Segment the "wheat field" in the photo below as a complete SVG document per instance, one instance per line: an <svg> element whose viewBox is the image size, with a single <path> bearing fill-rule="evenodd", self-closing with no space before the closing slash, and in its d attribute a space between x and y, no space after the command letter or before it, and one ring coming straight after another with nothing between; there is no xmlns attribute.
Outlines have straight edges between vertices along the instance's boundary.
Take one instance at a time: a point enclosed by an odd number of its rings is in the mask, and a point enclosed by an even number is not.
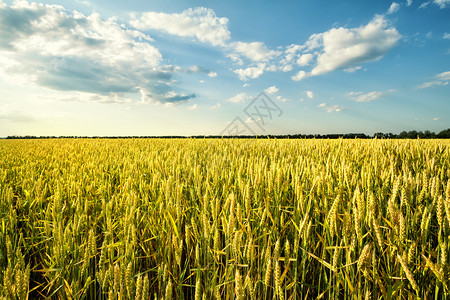
<svg viewBox="0 0 450 300"><path fill-rule="evenodd" d="M386 299L449 298L450 204L450 140L351 140L127 139L59 139L55 140L0 140L0 299L316 299Z"/></svg>

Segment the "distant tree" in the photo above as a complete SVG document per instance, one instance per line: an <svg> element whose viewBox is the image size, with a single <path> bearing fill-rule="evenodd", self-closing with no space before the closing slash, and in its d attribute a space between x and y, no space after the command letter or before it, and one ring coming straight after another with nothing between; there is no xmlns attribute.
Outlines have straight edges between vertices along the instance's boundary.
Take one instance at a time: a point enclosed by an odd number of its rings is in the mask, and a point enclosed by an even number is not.
<svg viewBox="0 0 450 300"><path fill-rule="evenodd" d="M413 131L409 131L407 134L407 138L413 139L417 138L418 134L419 133L415 130L411 130Z"/></svg>
<svg viewBox="0 0 450 300"><path fill-rule="evenodd" d="M436 136L439 138L450 138L450 128L448 129L443 130Z"/></svg>
<svg viewBox="0 0 450 300"><path fill-rule="evenodd" d="M397 136L395 134L391 133L386 133L386 137L390 139L394 138Z"/></svg>
<svg viewBox="0 0 450 300"><path fill-rule="evenodd" d="M375 137L378 138L385 138L385 134L381 132L376 133L374 135L374 139Z"/></svg>
<svg viewBox="0 0 450 300"><path fill-rule="evenodd" d="M423 135L423 138L433 138L437 135L433 132L428 131L430 130L426 130Z"/></svg>
<svg viewBox="0 0 450 300"><path fill-rule="evenodd" d="M400 138L407 138L408 137L408 133L405 131L400 132L397 137Z"/></svg>

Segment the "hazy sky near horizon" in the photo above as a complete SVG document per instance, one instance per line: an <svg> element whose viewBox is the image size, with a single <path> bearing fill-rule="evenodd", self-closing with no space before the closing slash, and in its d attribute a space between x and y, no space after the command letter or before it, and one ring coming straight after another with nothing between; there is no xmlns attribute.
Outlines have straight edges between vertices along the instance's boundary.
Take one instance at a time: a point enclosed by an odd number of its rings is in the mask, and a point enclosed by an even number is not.
<svg viewBox="0 0 450 300"><path fill-rule="evenodd" d="M369 134L376 132L399 132L403 130L429 130L438 132L450 126L450 0L360 1L326 1L322 0L294 1L189 1L139 0L121 1L91 0L29 2L0 0L0 137L11 135L217 135L234 121L241 121L240 127L257 134L330 133L362 132ZM252 102L263 90L269 98L262 107L259 98ZM260 116L248 114L249 109L259 109Z"/></svg>

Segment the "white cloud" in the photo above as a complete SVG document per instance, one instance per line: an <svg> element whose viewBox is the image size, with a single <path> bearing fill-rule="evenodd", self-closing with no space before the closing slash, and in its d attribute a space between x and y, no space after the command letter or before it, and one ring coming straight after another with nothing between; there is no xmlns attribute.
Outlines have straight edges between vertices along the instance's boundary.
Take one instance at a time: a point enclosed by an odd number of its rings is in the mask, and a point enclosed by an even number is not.
<svg viewBox="0 0 450 300"><path fill-rule="evenodd" d="M373 20L366 25L356 28L334 28L326 32L318 34L313 34L305 44L305 51L316 51L317 55L316 64L310 72L301 71L291 78L297 81L307 77L320 75L340 69L348 69L360 65L361 63L379 60L397 43L401 36L395 28L389 26L383 16L376 16Z"/></svg>
<svg viewBox="0 0 450 300"><path fill-rule="evenodd" d="M450 80L450 71L446 71L448 72L439 73L441 74L436 75L436 78L440 80L446 81Z"/></svg>
<svg viewBox="0 0 450 300"><path fill-rule="evenodd" d="M249 43L243 42L236 42L231 44L232 49L242 55L253 61L267 61L279 55L282 52L271 50L262 42L253 42Z"/></svg>
<svg viewBox="0 0 450 300"><path fill-rule="evenodd" d="M277 100L281 102L285 102L290 101L288 99L284 98L280 95L276 97Z"/></svg>
<svg viewBox="0 0 450 300"><path fill-rule="evenodd" d="M20 36L6 36L7 41L10 37L9 44L17 51L23 53L32 52L37 56L70 57L81 57L99 61L109 66L119 65L131 61L140 61L141 66L152 67L157 66L162 57L158 50L148 42L152 41L150 37L138 31L124 29L117 24L114 19L102 20L99 14L95 13L89 16L85 16L77 12L72 13L59 6L53 5L36 5L32 3L22 2L20 10L16 9L18 14L23 13L20 17L27 18L26 13L32 13L40 17L24 20L18 20L26 23L20 28L9 28L15 33L22 29ZM7 23L7 19L3 25L13 25ZM134 41L139 39L141 42Z"/></svg>
<svg viewBox="0 0 450 300"><path fill-rule="evenodd" d="M196 110L198 108L197 104L194 104L190 106L187 106L187 109L190 110Z"/></svg>
<svg viewBox="0 0 450 300"><path fill-rule="evenodd" d="M419 9L423 9L429 6L429 4L433 2L433 3L437 5L442 9L446 8L450 3L450 0L435 0L431 1L432 0L424 2L419 6Z"/></svg>
<svg viewBox="0 0 450 300"><path fill-rule="evenodd" d="M247 83L245 83L244 82L243 87L249 87L251 85Z"/></svg>
<svg viewBox="0 0 450 300"><path fill-rule="evenodd" d="M361 69L363 67L359 66L354 67L345 69L344 70L345 72L352 73L356 71Z"/></svg>
<svg viewBox="0 0 450 300"><path fill-rule="evenodd" d="M386 95L388 93L381 91L374 91L370 92L366 92L368 93L360 92L350 92L346 94L355 101L358 102L368 102L376 100Z"/></svg>
<svg viewBox="0 0 450 300"><path fill-rule="evenodd" d="M254 121L251 117L247 117L245 121L244 122L248 124L253 123L254 123Z"/></svg>
<svg viewBox="0 0 450 300"><path fill-rule="evenodd" d="M312 91L306 91L306 93L308 97L308 98L313 99L315 95L314 94Z"/></svg>
<svg viewBox="0 0 450 300"><path fill-rule="evenodd" d="M276 86L272 86L264 90L266 93L271 94L277 93L279 90Z"/></svg>
<svg viewBox="0 0 450 300"><path fill-rule="evenodd" d="M63 6L32 3L25 1L16 1L12 6L0 5L0 76L9 81L24 82L28 85L35 85L53 90L97 94L100 103L105 96L113 98L119 95L125 98L132 94L139 95L146 101L152 99L157 103L183 101L196 96L179 93L174 96L167 96L173 89L172 76L180 70L175 66L162 65L163 59L158 49L152 45L153 40L147 35L139 31L131 29L112 18L105 20L97 13L86 16L76 11L66 10ZM14 18L6 17L14 14Z"/></svg>
<svg viewBox="0 0 450 300"><path fill-rule="evenodd" d="M284 59L281 60L281 63L286 64L293 62L297 65L300 66L306 66L310 64L314 58L314 55L310 53L306 53L302 54L301 51L305 49L307 47L305 45L301 45L291 44L291 45L287 47L284 51Z"/></svg>
<svg viewBox="0 0 450 300"><path fill-rule="evenodd" d="M233 62L234 64L239 65L240 65L240 66L244 64L243 60L242 60L238 54L233 53L231 54L227 54L226 57L230 58Z"/></svg>
<svg viewBox="0 0 450 300"><path fill-rule="evenodd" d="M427 82L424 83L417 86L416 89L420 89L429 88L435 86L445 86L449 84L450 78L450 71L446 71L446 72L441 73L434 76L435 80Z"/></svg>
<svg viewBox="0 0 450 300"><path fill-rule="evenodd" d="M236 103L242 103L251 98L244 93L240 93L228 99L227 102Z"/></svg>
<svg viewBox="0 0 450 300"><path fill-rule="evenodd" d="M221 107L221 104L217 102L216 105L210 107L210 109L217 109Z"/></svg>
<svg viewBox="0 0 450 300"><path fill-rule="evenodd" d="M212 9L201 7L193 8L195 9L190 8L180 13L169 14L160 12L143 12L138 19L135 15L132 15L133 20L129 22L137 28L143 30L147 30L151 29L158 30L174 35L185 37L196 37L199 41L209 43L215 46L224 45L226 41L230 39L230 32L227 26L228 22L228 18L219 18Z"/></svg>
<svg viewBox="0 0 450 300"><path fill-rule="evenodd" d="M299 81L309 76L305 71L302 70L300 71L295 75L290 78L295 81Z"/></svg>
<svg viewBox="0 0 450 300"><path fill-rule="evenodd" d="M212 78L215 77L217 77L218 74L215 72L210 72L206 75Z"/></svg>
<svg viewBox="0 0 450 300"><path fill-rule="evenodd" d="M450 33L444 33L443 38L446 39L450 39Z"/></svg>
<svg viewBox="0 0 450 300"><path fill-rule="evenodd" d="M278 70L277 66L275 65L270 65L264 69L267 71L271 71L273 72Z"/></svg>
<svg viewBox="0 0 450 300"><path fill-rule="evenodd" d="M432 87L434 86L445 85L449 84L447 82L435 81L429 81L431 82L426 82L417 86L416 89L423 89Z"/></svg>
<svg viewBox="0 0 450 300"><path fill-rule="evenodd" d="M339 112L343 110L343 107L342 107L338 105L336 105L330 106L325 103L322 103L317 106L320 107L324 109L328 112L330 113L333 112Z"/></svg>
<svg viewBox="0 0 450 300"><path fill-rule="evenodd" d="M243 81L247 81L249 79L253 79L257 78L263 74L266 64L264 63L260 63L256 65L258 66L253 67L249 67L245 69L240 69L234 70L234 74L235 72L239 77L239 79Z"/></svg>
<svg viewBox="0 0 450 300"><path fill-rule="evenodd" d="M314 57L312 54L308 53L302 55L296 60L297 65L301 66L305 66L310 64Z"/></svg>
<svg viewBox="0 0 450 300"><path fill-rule="evenodd" d="M431 1L425 1L427 2L423 2L419 7L419 9L424 9L425 8L429 5Z"/></svg>
<svg viewBox="0 0 450 300"><path fill-rule="evenodd" d="M400 4L399 4L395 2L393 2L389 8L387 12L388 16L390 14L396 13L395 12L399 11L400 7Z"/></svg>
<svg viewBox="0 0 450 300"><path fill-rule="evenodd" d="M298 57L298 53L303 49L304 49L304 46L300 45L292 44L286 48L285 53L285 60L286 62L290 62L296 57Z"/></svg>
<svg viewBox="0 0 450 300"><path fill-rule="evenodd" d="M437 121L441 119L436 117L432 119L435 121Z"/></svg>
<svg viewBox="0 0 450 300"><path fill-rule="evenodd" d="M448 4L449 5L450 4L450 0L434 0L433 2L436 4L442 9L446 8Z"/></svg>
<svg viewBox="0 0 450 300"><path fill-rule="evenodd" d="M406 4L408 7L411 6L412 2L412 0L407 0Z"/></svg>
<svg viewBox="0 0 450 300"><path fill-rule="evenodd" d="M287 72L292 71L293 68L292 65L288 64L287 65L281 66L280 69L282 72Z"/></svg>

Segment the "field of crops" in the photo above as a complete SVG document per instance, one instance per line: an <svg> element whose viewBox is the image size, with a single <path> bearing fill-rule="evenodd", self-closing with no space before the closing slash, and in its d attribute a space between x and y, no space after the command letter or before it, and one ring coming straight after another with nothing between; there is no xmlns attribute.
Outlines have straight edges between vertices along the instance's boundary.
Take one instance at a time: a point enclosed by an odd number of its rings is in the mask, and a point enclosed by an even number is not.
<svg viewBox="0 0 450 300"><path fill-rule="evenodd" d="M450 140L149 140L4 140L0 143L0 299L44 298L61 299L306 299L314 298L377 299L427 297L431 299L449 297L450 205Z"/></svg>

